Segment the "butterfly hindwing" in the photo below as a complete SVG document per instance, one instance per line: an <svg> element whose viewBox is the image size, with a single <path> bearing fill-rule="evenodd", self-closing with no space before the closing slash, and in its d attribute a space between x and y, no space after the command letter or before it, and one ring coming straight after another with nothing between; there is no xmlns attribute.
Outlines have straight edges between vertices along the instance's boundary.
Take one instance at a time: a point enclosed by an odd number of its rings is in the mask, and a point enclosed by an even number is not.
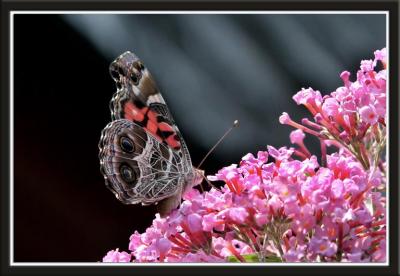
<svg viewBox="0 0 400 276"><path fill-rule="evenodd" d="M129 204L141 203L146 204L154 203L171 196L177 193L184 180L184 175L180 173L182 170L182 160L176 152L162 143L161 143L142 127L129 120L124 119L121 119L110 122L103 130L99 144L101 169L106 180L107 185L122 202Z"/></svg>

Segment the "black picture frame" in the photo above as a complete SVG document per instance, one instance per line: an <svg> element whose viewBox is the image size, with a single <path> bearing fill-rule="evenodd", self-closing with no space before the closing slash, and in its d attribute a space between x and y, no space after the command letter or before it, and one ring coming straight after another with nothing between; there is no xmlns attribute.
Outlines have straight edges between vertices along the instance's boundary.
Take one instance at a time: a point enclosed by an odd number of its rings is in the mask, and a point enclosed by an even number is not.
<svg viewBox="0 0 400 276"><path fill-rule="evenodd" d="M399 54L398 39L398 17L399 5L398 1L253 1L193 1L189 2L177 1L58 1L1 1L1 98L0 102L1 124L1 204L1 275L70 275L74 274L95 275L149 275L160 274L183 275L203 275L207 273L254 274L258 275L276 273L287 275L297 275L301 274L316 275L334 275L342 273L348 273L362 275L398 275L399 271L398 239L399 207L398 199L399 167L398 161L399 151L399 119L398 74ZM9 69L10 41L10 14L13 10L36 11L40 10L49 11L63 11L67 10L80 11L93 10L97 11L116 10L166 10L173 11L202 10L206 11L217 10L244 11L248 10L289 11L301 11L305 10L314 11L339 11L348 10L371 11L389 11L390 61L390 90L395 92L390 95L390 135L389 139L390 147L390 201L390 253L389 266L383 267L326 265L328 266L248 266L244 265L234 266L179 266L175 265L165 266L97 266L95 262L93 266L10 266L9 259L9 216L10 172L9 154L10 142L9 138L10 126L9 120L10 114L9 97L10 85Z"/></svg>

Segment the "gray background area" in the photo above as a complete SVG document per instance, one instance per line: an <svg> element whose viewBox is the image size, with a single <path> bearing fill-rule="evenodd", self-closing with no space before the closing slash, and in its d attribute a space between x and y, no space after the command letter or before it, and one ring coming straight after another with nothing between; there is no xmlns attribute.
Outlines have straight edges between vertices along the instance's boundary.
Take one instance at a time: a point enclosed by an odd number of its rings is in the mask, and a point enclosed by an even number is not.
<svg viewBox="0 0 400 276"><path fill-rule="evenodd" d="M373 51L384 47L386 42L385 25L385 15L327 14L288 15L274 14L250 15L197 15L66 15L62 17L94 45L97 51L110 61L124 51L130 50L136 53L150 69L155 77L169 106L185 137L205 150L210 148L234 119L239 119L242 125L214 152L215 158L228 160L233 162L246 153L264 149L267 144L278 146L289 145L289 128L278 123L278 116L285 111L289 112L293 118L299 119L306 114L303 108L296 106L290 97L302 88L310 86L324 94L331 92L342 84L339 75L345 69L353 73L353 77L361 59L373 58Z"/></svg>

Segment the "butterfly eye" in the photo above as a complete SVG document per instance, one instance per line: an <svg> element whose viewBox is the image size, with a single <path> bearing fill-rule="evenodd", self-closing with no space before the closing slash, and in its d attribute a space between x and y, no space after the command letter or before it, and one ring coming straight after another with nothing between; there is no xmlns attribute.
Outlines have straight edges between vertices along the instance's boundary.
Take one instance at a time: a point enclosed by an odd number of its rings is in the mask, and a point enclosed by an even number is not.
<svg viewBox="0 0 400 276"><path fill-rule="evenodd" d="M120 173L123 180L129 183L135 181L136 177L134 170L129 166L126 164L122 164L120 168Z"/></svg>
<svg viewBox="0 0 400 276"><path fill-rule="evenodd" d="M133 72L130 74L130 78L134 84L137 84L138 80L138 79L137 75Z"/></svg>
<svg viewBox="0 0 400 276"><path fill-rule="evenodd" d="M134 145L133 141L129 138L125 136L124 136L120 138L120 145L122 150L127 153L132 153L134 150Z"/></svg>

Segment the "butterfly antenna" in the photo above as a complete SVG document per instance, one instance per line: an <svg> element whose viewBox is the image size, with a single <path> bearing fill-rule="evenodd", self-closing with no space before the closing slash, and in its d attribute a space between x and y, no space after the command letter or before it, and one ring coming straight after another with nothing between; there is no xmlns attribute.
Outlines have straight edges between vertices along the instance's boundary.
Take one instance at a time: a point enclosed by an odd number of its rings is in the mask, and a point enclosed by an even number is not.
<svg viewBox="0 0 400 276"><path fill-rule="evenodd" d="M197 167L199 169L204 162L207 158L214 150L223 140L232 130L234 128L239 126L239 121L237 120L236 119L233 123L233 124L224 134L217 142L209 151L202 160Z"/></svg>

